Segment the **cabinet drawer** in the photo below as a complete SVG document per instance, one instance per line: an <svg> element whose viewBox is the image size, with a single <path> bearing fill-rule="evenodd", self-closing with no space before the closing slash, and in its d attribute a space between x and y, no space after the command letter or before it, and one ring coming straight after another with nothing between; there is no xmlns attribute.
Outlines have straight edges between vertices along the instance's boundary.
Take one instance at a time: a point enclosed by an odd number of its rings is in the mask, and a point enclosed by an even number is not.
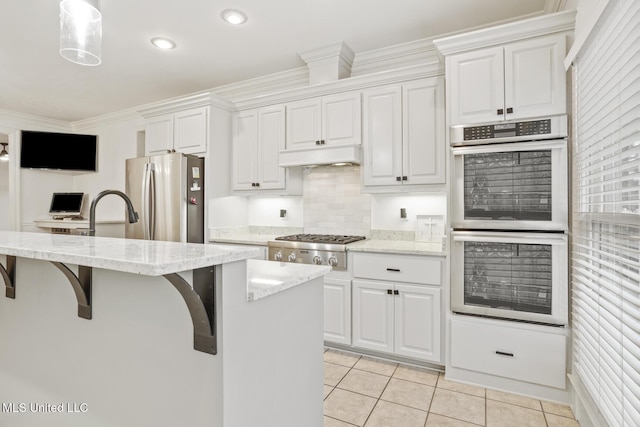
<svg viewBox="0 0 640 427"><path fill-rule="evenodd" d="M566 376L566 337L561 334L523 329L519 327L502 326L471 321L451 319L451 365L455 367L495 375L512 379L564 389Z"/></svg>
<svg viewBox="0 0 640 427"><path fill-rule="evenodd" d="M395 282L403 282L418 283L441 286L441 279L442 261L438 259L420 256L375 254L365 253L353 253L353 273L355 277L365 278Z"/></svg>

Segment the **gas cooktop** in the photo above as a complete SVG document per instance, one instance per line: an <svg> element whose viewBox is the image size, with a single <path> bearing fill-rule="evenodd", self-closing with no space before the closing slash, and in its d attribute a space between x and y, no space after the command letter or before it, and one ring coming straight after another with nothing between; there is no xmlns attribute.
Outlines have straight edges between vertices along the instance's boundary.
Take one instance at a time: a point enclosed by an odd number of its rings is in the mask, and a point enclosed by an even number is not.
<svg viewBox="0 0 640 427"><path fill-rule="evenodd" d="M326 235L322 234L298 234L294 235L282 236L267 242L269 257L268 259L281 262L290 262L321 265L329 265L335 270L346 270L347 266L347 261L346 248L348 244L363 240L365 236Z"/></svg>
<svg viewBox="0 0 640 427"><path fill-rule="evenodd" d="M317 234L296 234L285 236L277 237L276 240L298 242L318 243L339 244L347 244L366 239L362 236L335 235Z"/></svg>

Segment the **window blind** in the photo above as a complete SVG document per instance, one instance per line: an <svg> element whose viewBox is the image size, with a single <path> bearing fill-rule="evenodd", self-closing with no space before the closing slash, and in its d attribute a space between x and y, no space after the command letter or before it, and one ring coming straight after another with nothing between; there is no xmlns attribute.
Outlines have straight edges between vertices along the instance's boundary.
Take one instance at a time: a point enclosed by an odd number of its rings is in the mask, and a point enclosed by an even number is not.
<svg viewBox="0 0 640 427"><path fill-rule="evenodd" d="M578 375L603 417L612 426L640 426L640 134L640 3L636 0L612 0L574 63L575 127L573 166L573 229L571 265L572 289L572 313L574 333L573 358L573 373Z"/></svg>

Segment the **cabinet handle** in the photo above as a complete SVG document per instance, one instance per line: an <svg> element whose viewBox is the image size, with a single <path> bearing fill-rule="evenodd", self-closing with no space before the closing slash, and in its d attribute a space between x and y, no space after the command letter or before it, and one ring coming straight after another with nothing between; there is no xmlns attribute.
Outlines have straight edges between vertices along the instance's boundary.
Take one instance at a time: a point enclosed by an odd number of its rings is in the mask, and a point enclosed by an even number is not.
<svg viewBox="0 0 640 427"><path fill-rule="evenodd" d="M397 178L396 176L396 181L400 182L402 179L399 175Z"/></svg>
<svg viewBox="0 0 640 427"><path fill-rule="evenodd" d="M318 140L316 140L315 143L316 145L320 145L322 143Z"/></svg>
<svg viewBox="0 0 640 427"><path fill-rule="evenodd" d="M513 353L498 351L494 352L499 355L511 357L514 357L514 355Z"/></svg>
<svg viewBox="0 0 640 427"><path fill-rule="evenodd" d="M511 114L513 113L513 109L512 107L508 107L507 110L507 114Z"/></svg>
<svg viewBox="0 0 640 427"><path fill-rule="evenodd" d="M321 140L320 143L321 145L325 145L325 140Z"/></svg>
<svg viewBox="0 0 640 427"><path fill-rule="evenodd" d="M254 187L256 186L256 183L251 183L251 186Z"/></svg>
<svg viewBox="0 0 640 427"><path fill-rule="evenodd" d="M391 295L393 294L393 290L389 289L387 289L387 294Z"/></svg>
<svg viewBox="0 0 640 427"><path fill-rule="evenodd" d="M504 113L504 109L498 109L497 112L498 115L503 115Z"/></svg>
<svg viewBox="0 0 640 427"><path fill-rule="evenodd" d="M387 268L386 270L390 272L400 272L400 269L392 268Z"/></svg>
<svg viewBox="0 0 640 427"><path fill-rule="evenodd" d="M261 185L259 183L255 183L255 186L258 187Z"/></svg>
<svg viewBox="0 0 640 427"><path fill-rule="evenodd" d="M393 293L395 295L399 295L399 291L398 290L394 290Z"/></svg>
<svg viewBox="0 0 640 427"><path fill-rule="evenodd" d="M407 179L407 176L403 176L402 179L402 181L407 181L408 177Z"/></svg>

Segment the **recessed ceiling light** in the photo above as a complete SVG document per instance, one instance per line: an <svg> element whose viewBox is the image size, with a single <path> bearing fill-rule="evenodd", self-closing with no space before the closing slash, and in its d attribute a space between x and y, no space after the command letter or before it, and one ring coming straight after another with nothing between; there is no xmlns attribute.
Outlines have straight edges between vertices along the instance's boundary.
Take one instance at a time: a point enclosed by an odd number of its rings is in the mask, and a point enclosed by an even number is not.
<svg viewBox="0 0 640 427"><path fill-rule="evenodd" d="M243 23L247 21L247 16L241 11L233 9L229 9L222 11L221 16L223 20L229 23L234 25L238 25Z"/></svg>
<svg viewBox="0 0 640 427"><path fill-rule="evenodd" d="M155 37L151 39L151 43L155 46L161 49L165 49L166 50L175 48L176 44L172 40L165 38L159 37Z"/></svg>

